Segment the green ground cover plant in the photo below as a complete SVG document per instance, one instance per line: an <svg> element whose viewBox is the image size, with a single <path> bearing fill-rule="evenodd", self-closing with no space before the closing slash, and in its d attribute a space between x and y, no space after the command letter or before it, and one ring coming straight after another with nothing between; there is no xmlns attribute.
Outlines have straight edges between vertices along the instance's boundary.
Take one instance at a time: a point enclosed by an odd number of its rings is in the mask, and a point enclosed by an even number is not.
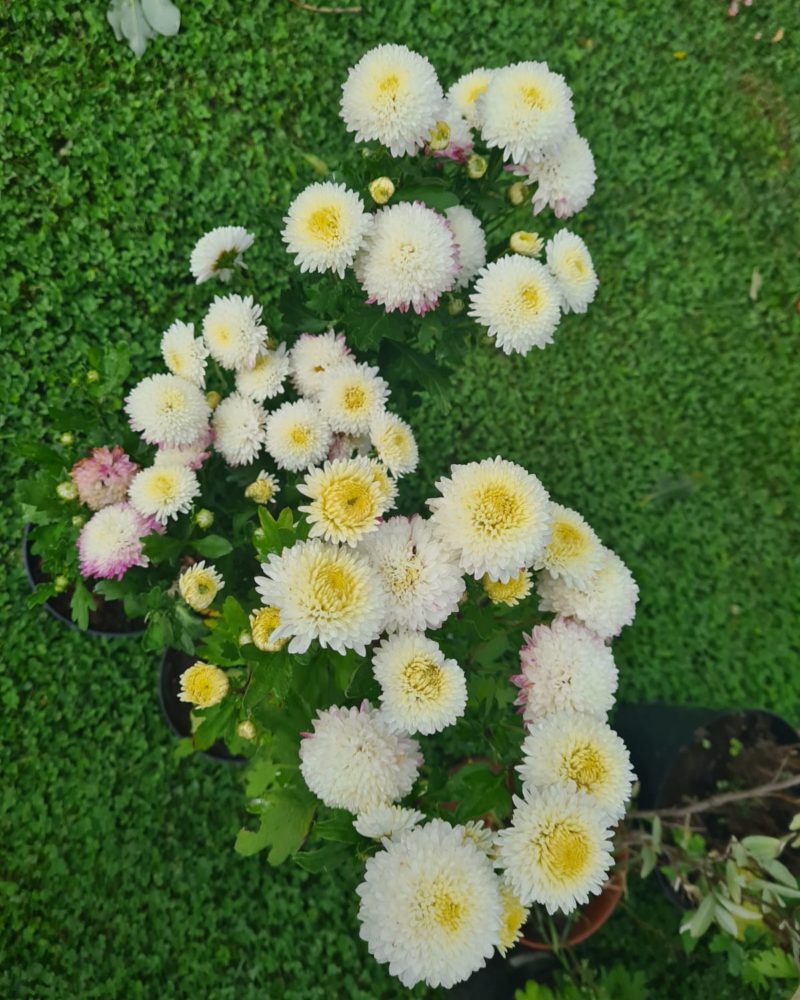
<svg viewBox="0 0 800 1000"><path fill-rule="evenodd" d="M219 224L242 224L259 235L247 258L260 275L273 273L276 298L290 264L279 239L280 215L294 192L318 176L304 154L320 149L351 156L337 119L339 83L358 54L381 41L401 42L430 54L447 83L472 66L541 57L570 80L598 166L598 190L573 227L590 242L602 287L589 315L566 317L551 348L528 358L504 358L489 343L470 354L454 377L452 408L424 397L412 419L421 446L420 482L429 482L444 465L500 452L546 479L554 498L586 511L598 532L631 565L642 595L635 625L616 643L622 698L768 707L800 723L800 699L792 657L798 608L796 481L800 376L794 343L800 329L797 245L800 19L792 2L759 3L728 19L724 3L489 6L475 1L366 5L357 17L316 15L281 2L247 5L199 0L183 4L180 34L153 40L139 62L112 37L103 4L43 3L4 6L0 19L0 65L7 83L0 110L4 224L0 433L7 486L21 466L13 445L26 434L49 441L48 409L67 404L92 365L88 351L125 340L137 379L157 355L161 332L192 300L186 261L198 234ZM0 510L3 734L1 992L10 997L190 996L295 998L405 996L369 958L358 936L351 885L233 855L238 775L200 759L177 762L155 698L157 663L133 641L92 640L25 608L26 585L19 559L20 517L6 488ZM723 958L698 948L687 975L672 909L650 884L580 954L599 965L619 961L646 972L652 996L742 995Z"/></svg>

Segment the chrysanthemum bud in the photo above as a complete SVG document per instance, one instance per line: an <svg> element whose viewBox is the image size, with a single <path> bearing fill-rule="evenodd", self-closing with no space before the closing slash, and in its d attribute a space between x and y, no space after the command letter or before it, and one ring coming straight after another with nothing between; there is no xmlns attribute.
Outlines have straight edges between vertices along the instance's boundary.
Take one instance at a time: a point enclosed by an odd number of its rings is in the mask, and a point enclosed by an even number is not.
<svg viewBox="0 0 800 1000"><path fill-rule="evenodd" d="M446 122L439 120L431 130L428 144L431 150L440 151L446 149L450 141L450 130L449 126Z"/></svg>
<svg viewBox="0 0 800 1000"><path fill-rule="evenodd" d="M517 231L510 236L509 246L512 251L518 254L531 257L535 257L540 254L544 246L544 242L535 232Z"/></svg>
<svg viewBox="0 0 800 1000"><path fill-rule="evenodd" d="M76 515L72 517L71 522L74 527L82 527L85 522L85 518L81 515Z"/></svg>
<svg viewBox="0 0 800 1000"><path fill-rule="evenodd" d="M213 410L217 407L222 400L221 394L214 390L206 392L206 400L210 408Z"/></svg>
<svg viewBox="0 0 800 1000"><path fill-rule="evenodd" d="M94 369L89 369L86 374L86 381L89 383L94 383L100 380L100 373Z"/></svg>
<svg viewBox="0 0 800 1000"><path fill-rule="evenodd" d="M194 515L194 521L201 530L207 530L214 524L214 513L204 507Z"/></svg>
<svg viewBox="0 0 800 1000"><path fill-rule="evenodd" d="M249 720L244 720L238 724L236 732L241 739L247 740L251 740L255 739L256 731L254 724Z"/></svg>
<svg viewBox="0 0 800 1000"><path fill-rule="evenodd" d="M75 485L70 481L62 481L56 487L56 493L62 500L69 501L77 499L78 495L78 491Z"/></svg>
<svg viewBox="0 0 800 1000"><path fill-rule="evenodd" d="M373 200L380 205L386 204L391 198L395 191L395 186L392 180L386 176L382 176L373 180L369 185L369 192Z"/></svg>
<svg viewBox="0 0 800 1000"><path fill-rule="evenodd" d="M527 200L529 193L528 186L522 181L517 181L510 186L507 193L508 200L515 206L521 206Z"/></svg>
<svg viewBox="0 0 800 1000"><path fill-rule="evenodd" d="M485 174L488 167L487 160L478 154L472 154L468 157L466 166L468 176L472 179L479 179Z"/></svg>
<svg viewBox="0 0 800 1000"><path fill-rule="evenodd" d="M279 487L277 481L273 476L262 471L255 480L246 487L244 493L246 498L253 501L258 504L265 505L271 501L279 491Z"/></svg>
<svg viewBox="0 0 800 1000"><path fill-rule="evenodd" d="M65 575L59 575L54 579L53 584L55 592L60 593L64 592L69 587L70 581Z"/></svg>
<svg viewBox="0 0 800 1000"><path fill-rule="evenodd" d="M465 305L463 298L453 297L448 300L448 313L452 316L456 316L463 312Z"/></svg>
<svg viewBox="0 0 800 1000"><path fill-rule="evenodd" d="M60 434L59 440L62 445L69 446L73 445L75 441L74 435L68 431Z"/></svg>
<svg viewBox="0 0 800 1000"><path fill-rule="evenodd" d="M263 542L265 538L265 533L261 527L256 527L253 532L253 540L258 543Z"/></svg>

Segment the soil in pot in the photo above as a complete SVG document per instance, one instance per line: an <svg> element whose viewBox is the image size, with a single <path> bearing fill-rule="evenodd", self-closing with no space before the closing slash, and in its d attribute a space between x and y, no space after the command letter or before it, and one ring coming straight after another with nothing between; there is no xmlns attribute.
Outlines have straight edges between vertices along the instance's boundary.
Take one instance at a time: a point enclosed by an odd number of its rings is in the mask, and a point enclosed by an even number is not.
<svg viewBox="0 0 800 1000"><path fill-rule="evenodd" d="M100 595L94 595L95 607L89 614L89 624L85 632L92 635L133 637L143 635L145 628L144 619L129 619L126 615L121 601L107 601ZM24 539L23 554L26 573L32 589L42 583L52 583L52 577L43 570L41 558L32 552L30 546L28 528L26 527ZM43 605L53 617L75 629L81 631L72 619L71 610L71 601L74 590L70 587L65 591L50 597Z"/></svg>
<svg viewBox="0 0 800 1000"><path fill-rule="evenodd" d="M159 680L159 699L166 722L175 736L179 738L188 738L192 735L191 712L191 704L179 700L180 678L183 672L198 659L180 650L166 649L162 657ZM220 740L207 750L200 752L215 760L238 763L246 761L245 757L230 753L224 741Z"/></svg>

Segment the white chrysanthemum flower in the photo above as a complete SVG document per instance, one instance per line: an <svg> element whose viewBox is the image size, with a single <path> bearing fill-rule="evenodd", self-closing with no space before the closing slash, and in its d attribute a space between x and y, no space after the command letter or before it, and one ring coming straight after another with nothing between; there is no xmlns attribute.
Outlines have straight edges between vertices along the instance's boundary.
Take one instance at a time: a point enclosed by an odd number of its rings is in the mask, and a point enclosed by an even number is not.
<svg viewBox="0 0 800 1000"><path fill-rule="evenodd" d="M290 363L285 344L281 343L273 350L262 349L258 354L252 368L240 368L236 374L236 391L260 403L279 395L283 390L285 381L290 372Z"/></svg>
<svg viewBox="0 0 800 1000"><path fill-rule="evenodd" d="M604 722L593 716L573 713L555 713L544 718L533 726L522 746L524 761L516 768L525 787L537 787L567 782L584 791L603 809L609 823L613 823L623 817L635 778L628 751L622 739Z"/></svg>
<svg viewBox="0 0 800 1000"><path fill-rule="evenodd" d="M190 566L180 574L178 582L179 593L188 606L199 613L208 609L218 593L224 586L224 581L222 577L213 566L207 566L203 560Z"/></svg>
<svg viewBox="0 0 800 1000"><path fill-rule="evenodd" d="M186 444L170 447L159 447L153 459L153 465L164 465L183 464L194 470L198 470L210 456L210 447L214 436L211 427L207 426L196 439Z"/></svg>
<svg viewBox="0 0 800 1000"><path fill-rule="evenodd" d="M347 268L351 265L372 224L372 216L365 211L364 203L358 194L344 185L330 182L318 182L310 185L293 200L284 219L283 239L289 253L295 255L295 263L303 273L333 271L342 279Z"/></svg>
<svg viewBox="0 0 800 1000"><path fill-rule="evenodd" d="M598 283L591 257L583 240L575 234L566 230L561 230L547 243L546 252L547 266L555 279L562 296L562 309L566 312L573 311L577 313L584 313L595 296Z"/></svg>
<svg viewBox="0 0 800 1000"><path fill-rule="evenodd" d="M501 932L497 950L504 957L507 952L519 939L529 915L529 908L524 906L518 897L509 886L502 882L501 887L502 913Z"/></svg>
<svg viewBox="0 0 800 1000"><path fill-rule="evenodd" d="M137 384L125 400L125 407L132 429L140 434L147 443L173 447L188 444L198 439L207 427L210 410L203 392L191 382L172 374L158 374L147 377Z"/></svg>
<svg viewBox="0 0 800 1000"><path fill-rule="evenodd" d="M515 606L530 594L532 587L532 580L530 572L523 568L517 574L512 576L506 581L496 580L488 574L484 575L481 582L484 590L492 603L510 606Z"/></svg>
<svg viewBox="0 0 800 1000"><path fill-rule="evenodd" d="M195 245L190 257L190 270L198 285L214 277L229 283L234 273L234 267L246 268L242 255L254 242L255 236L242 227L236 226L225 226L216 228L202 236Z"/></svg>
<svg viewBox="0 0 800 1000"><path fill-rule="evenodd" d="M434 69L428 60L404 46L391 44L379 46L367 52L351 70L342 88L341 115L348 131L354 132L356 141L362 142L376 140L388 148L394 157L415 153L425 142L436 121L443 94Z"/></svg>
<svg viewBox="0 0 800 1000"><path fill-rule="evenodd" d="M208 351L202 339L194 337L194 325L176 321L162 334L161 351L165 364L173 374L186 379L201 388L204 388L206 361Z"/></svg>
<svg viewBox="0 0 800 1000"><path fill-rule="evenodd" d="M602 544L595 533L578 512L551 502L551 531L546 547L535 565L535 569L545 569L553 576L562 578L572 587L585 587L589 585L601 562L603 549Z"/></svg>
<svg viewBox="0 0 800 1000"><path fill-rule="evenodd" d="M326 457L331 441L332 433L328 423L316 405L305 399L294 402L285 403L268 416L266 426L266 449L281 469L298 472L316 464Z"/></svg>
<svg viewBox="0 0 800 1000"><path fill-rule="evenodd" d="M421 631L438 628L457 608L465 589L460 567L449 551L437 540L429 523L415 515L410 519L399 517L390 518L361 543L360 549L381 577L386 593L382 631Z"/></svg>
<svg viewBox="0 0 800 1000"><path fill-rule="evenodd" d="M361 457L328 461L323 466L312 469L297 487L298 491L311 500L310 504L299 506L298 510L304 513L310 526L309 538L321 537L326 541L335 543L342 542L353 546L368 533L377 530L379 520L386 510L369 458Z"/></svg>
<svg viewBox="0 0 800 1000"><path fill-rule="evenodd" d="M414 471L418 463L418 448L412 431L409 425L399 417L392 413L385 411L376 416L372 421L369 428L370 440L377 453L379 458L394 476L400 477Z"/></svg>
<svg viewBox="0 0 800 1000"><path fill-rule="evenodd" d="M483 116L481 98L485 94L495 70L480 67L462 76L449 89L447 95L448 100L454 105L459 114L463 116L471 127L481 128Z"/></svg>
<svg viewBox="0 0 800 1000"><path fill-rule="evenodd" d="M434 819L387 843L385 848L367 861L364 880L356 890L361 900L359 911L360 932L375 960L388 964L390 970L408 989L423 981L429 986L450 988L484 966L500 939L502 906L499 881L488 858L472 843L463 839L462 828Z"/></svg>
<svg viewBox="0 0 800 1000"><path fill-rule="evenodd" d="M159 523L164 524L171 518L177 518L179 514L189 512L194 499L200 492L200 486L194 471L183 465L157 465L140 471L131 482L129 490L129 499L134 508L146 517L154 517Z"/></svg>
<svg viewBox="0 0 800 1000"><path fill-rule="evenodd" d="M463 826L463 836L465 840L469 840L475 844L480 850L488 856L493 858L494 854L494 831L488 827L481 819L476 821L467 821Z"/></svg>
<svg viewBox="0 0 800 1000"><path fill-rule="evenodd" d="M224 297L215 297L203 321L203 336L211 356L223 367L234 370L252 367L256 360L259 350L264 346L267 330L261 323L261 306L254 303L252 296L229 295Z"/></svg>
<svg viewBox="0 0 800 1000"><path fill-rule="evenodd" d="M348 362L335 367L327 373L322 383L317 399L320 410L334 432L354 434L368 434L371 423L383 409L390 393L388 384L379 374L379 369L362 363Z"/></svg>
<svg viewBox="0 0 800 1000"><path fill-rule="evenodd" d="M532 201L533 213L538 215L548 204L559 219L569 218L583 209L594 192L596 176L594 159L588 142L572 128L557 152L544 158L537 163L531 162L525 165L528 175L526 183L538 185Z"/></svg>
<svg viewBox="0 0 800 1000"><path fill-rule="evenodd" d="M534 723L553 713L567 711L590 714L604 720L614 703L618 674L611 649L594 633L574 622L559 619L548 626L541 625L534 628L520 651L521 675L512 679L521 689L517 703L523 706L523 715L528 724Z"/></svg>
<svg viewBox="0 0 800 1000"><path fill-rule="evenodd" d="M517 63L495 71L481 100L482 135L488 146L502 149L505 157L520 164L555 153L567 137L574 120L571 91L563 77L549 70L546 63L530 62Z"/></svg>
<svg viewBox="0 0 800 1000"><path fill-rule="evenodd" d="M469 315L487 328L488 334L507 355L515 352L525 355L534 347L543 348L551 342L560 319L561 294L555 281L545 266L529 257L515 254L503 257L487 266L481 271L470 299Z"/></svg>
<svg viewBox="0 0 800 1000"><path fill-rule="evenodd" d="M519 572L520 566L529 566L538 558L547 540L551 518L547 493L539 480L520 466L499 457L451 467L451 476L435 482L442 496L426 501L432 512L430 523L437 535L457 556L464 571L479 579L486 573L498 580L505 581Z"/></svg>
<svg viewBox="0 0 800 1000"><path fill-rule="evenodd" d="M399 310L404 313L410 308L420 315L435 308L442 293L452 288L459 269L458 250L452 229L445 217L420 202L403 202L380 209L375 215L375 222L354 265L355 275L368 297L368 303L378 303L388 312Z"/></svg>
<svg viewBox="0 0 800 1000"><path fill-rule="evenodd" d="M212 425L215 433L214 446L230 466L247 465L255 459L265 443L267 415L263 407L254 400L238 393L234 393L221 401L213 414Z"/></svg>
<svg viewBox="0 0 800 1000"><path fill-rule="evenodd" d="M329 330L325 334L317 335L303 333L291 349L290 356L292 379L297 390L303 396L316 396L320 390L328 372L346 362L353 361L343 334Z"/></svg>
<svg viewBox="0 0 800 1000"><path fill-rule="evenodd" d="M599 893L613 864L610 835L604 812L586 793L564 785L551 785L544 788L527 790L524 799L514 796L514 809L511 825L496 834L497 864L504 869L505 880L523 904L537 903L544 906L549 913L572 911L577 905L587 903L590 895Z"/></svg>
<svg viewBox="0 0 800 1000"><path fill-rule="evenodd" d="M348 647L366 656L366 646L380 635L386 597L379 576L363 556L355 552L313 539L299 542L279 554L272 554L262 568L266 576L256 578L257 590L264 604L278 608L281 624L272 636L273 641L288 636L293 637L287 650L291 653L304 653L315 639L323 646L343 654Z"/></svg>
<svg viewBox="0 0 800 1000"><path fill-rule="evenodd" d="M465 711L467 696L465 675L455 660L445 658L438 644L419 633L401 633L383 640L373 653L373 673L381 688L381 706L389 723L404 732L430 735L452 725Z"/></svg>
<svg viewBox="0 0 800 1000"><path fill-rule="evenodd" d="M377 458L370 459L374 479L379 489L379 494L384 505L387 511L393 509L397 496L398 489L395 481L386 468Z"/></svg>
<svg viewBox="0 0 800 1000"><path fill-rule="evenodd" d="M485 235L479 220L469 209L459 205L447 209L445 213L453 231L459 253L459 269L453 289L458 290L466 287L486 264L486 244Z"/></svg>
<svg viewBox="0 0 800 1000"><path fill-rule="evenodd" d="M357 816L353 824L357 832L365 837L378 840L390 839L414 828L424 817L422 813L416 810L391 804L384 804L375 807Z"/></svg>
<svg viewBox="0 0 800 1000"><path fill-rule="evenodd" d="M565 580L554 578L547 573L540 573L537 582L540 599L539 610L554 612L560 615L576 619L605 640L619 635L623 627L633 622L639 592L638 587L630 571L621 559L612 551L603 546L599 567L584 590L570 586Z"/></svg>
<svg viewBox="0 0 800 1000"><path fill-rule="evenodd" d="M300 745L300 769L308 788L329 807L346 809L355 814L364 814L379 806L393 802L405 796L412 788L422 759L418 743L407 736L393 731L382 713L365 701L359 708L332 707L325 711L318 711L311 734L305 736Z"/></svg>

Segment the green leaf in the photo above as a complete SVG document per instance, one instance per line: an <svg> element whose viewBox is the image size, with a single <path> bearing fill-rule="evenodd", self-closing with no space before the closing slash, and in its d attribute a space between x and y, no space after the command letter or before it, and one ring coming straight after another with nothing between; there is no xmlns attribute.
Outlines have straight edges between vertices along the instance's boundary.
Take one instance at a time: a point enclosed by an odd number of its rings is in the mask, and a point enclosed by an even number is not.
<svg viewBox="0 0 800 1000"><path fill-rule="evenodd" d="M763 951L750 958L751 963L757 971L768 978L793 979L800 977L800 970L790 956L777 946L768 950Z"/></svg>
<svg viewBox="0 0 800 1000"><path fill-rule="evenodd" d="M798 889L798 883L796 878L786 866L781 862L777 860L772 860L762 863L763 869L774 879L782 885L794 889Z"/></svg>
<svg viewBox="0 0 800 1000"><path fill-rule="evenodd" d="M716 902L713 892L704 898L695 912L681 925L680 932L683 933L688 932L691 937L697 939L701 937L710 927L715 915Z"/></svg>
<svg viewBox="0 0 800 1000"><path fill-rule="evenodd" d="M74 590L70 605L73 620L77 623L80 629L85 630L88 628L89 618L89 612L94 610L96 606L96 601L93 595L86 587L81 578L78 578L75 582Z"/></svg>
<svg viewBox="0 0 800 1000"><path fill-rule="evenodd" d="M52 583L41 583L37 585L35 590L29 595L26 602L28 608L33 608L45 603L56 594L56 586Z"/></svg>
<svg viewBox="0 0 800 1000"><path fill-rule="evenodd" d="M331 842L317 849L297 852L294 856L295 863L306 871L316 874L331 871L337 872L345 862L351 859L351 848L344 844Z"/></svg>
<svg viewBox="0 0 800 1000"><path fill-rule="evenodd" d="M203 556L209 558L216 558L224 556L233 551L233 546L228 540L221 536L212 534L191 542L192 547Z"/></svg>
<svg viewBox="0 0 800 1000"><path fill-rule="evenodd" d="M429 207L439 211L443 211L460 203L457 195L452 191L444 187L439 187L432 184L422 185L402 188L397 194L396 201L421 201Z"/></svg>
<svg viewBox="0 0 800 1000"><path fill-rule="evenodd" d="M286 787L269 793L262 814L258 831L240 830L234 847L238 853L247 856L269 847L268 860L271 865L278 865L301 847L305 839L313 817L316 801L307 790Z"/></svg>
<svg viewBox="0 0 800 1000"><path fill-rule="evenodd" d="M324 840L353 844L359 842L360 838L353 825L353 815L342 810L338 810L324 819L318 819L314 827L314 836Z"/></svg>
<svg viewBox="0 0 800 1000"><path fill-rule="evenodd" d="M747 836L741 840L741 844L750 855L760 863L777 858L781 849L781 843L777 838L759 835Z"/></svg>
<svg viewBox="0 0 800 1000"><path fill-rule="evenodd" d="M178 558L183 550L185 543L181 540L165 534L163 535L155 532L143 538L143 551L149 558L151 562L157 565L164 562L177 562Z"/></svg>
<svg viewBox="0 0 800 1000"><path fill-rule="evenodd" d="M202 717L202 721L193 735L194 744L198 749L205 750L211 747L218 739L222 737L233 721L236 710L236 705L230 696L218 705L206 710Z"/></svg>

